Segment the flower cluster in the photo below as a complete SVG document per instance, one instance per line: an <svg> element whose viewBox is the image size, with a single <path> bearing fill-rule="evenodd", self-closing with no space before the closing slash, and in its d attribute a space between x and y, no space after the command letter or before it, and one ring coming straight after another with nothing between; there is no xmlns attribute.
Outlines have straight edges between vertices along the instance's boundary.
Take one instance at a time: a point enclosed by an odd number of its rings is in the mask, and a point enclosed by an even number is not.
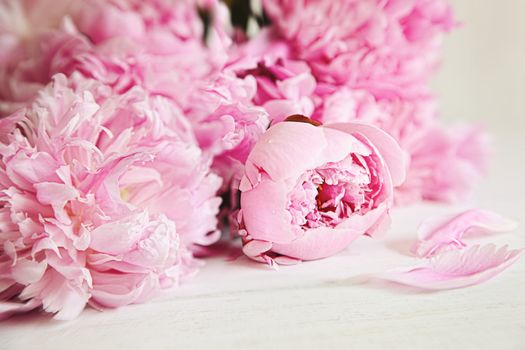
<svg viewBox="0 0 525 350"><path fill-rule="evenodd" d="M239 235L245 256L274 266L327 257L341 251L361 235L378 236L388 228L390 210L396 205L424 200L454 201L467 194L486 167L486 137L478 127L446 128L437 117L436 101L428 84L439 63L442 36L456 25L450 7L442 0L263 0L264 24L257 32L244 32L231 24L229 8L218 0L0 0L0 318L41 307L61 319L73 319L88 305L100 309L144 302L195 273L208 247L221 237L220 221L229 218L233 234ZM498 255L487 269L509 264L518 253L503 257L491 249L483 255ZM389 279L413 279L410 272Z"/></svg>
<svg viewBox="0 0 525 350"><path fill-rule="evenodd" d="M408 156L407 182L397 189L396 203L412 203L421 200L453 201L467 196L473 182L485 172L485 163L481 160L487 152L486 137L478 127L445 129L437 119L436 102L428 84L439 63L442 37L456 25L450 6L443 0L405 1L389 0L385 1L367 0L346 1L342 0L264 0L263 4L272 24L240 47L233 66L242 77L248 73L256 77L260 89L254 102L267 108L272 118L280 120L290 112L304 114L324 123L345 122L356 120L369 122L384 129L397 140ZM440 165L452 168L454 172L439 180L434 177ZM457 150L467 143L471 150L468 155ZM467 187L463 180L468 177L471 181ZM429 137L436 146L428 146Z"/></svg>

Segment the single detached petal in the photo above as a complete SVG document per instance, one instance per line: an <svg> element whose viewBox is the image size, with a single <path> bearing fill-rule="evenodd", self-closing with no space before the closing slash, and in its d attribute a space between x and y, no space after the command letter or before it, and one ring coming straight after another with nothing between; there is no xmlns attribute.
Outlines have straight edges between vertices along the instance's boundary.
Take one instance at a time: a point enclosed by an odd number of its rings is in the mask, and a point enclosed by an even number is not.
<svg viewBox="0 0 525 350"><path fill-rule="evenodd" d="M446 251L431 259L427 264L410 268L388 272L380 276L381 278L398 283L429 290L439 290L460 288L475 285L487 281L501 272L511 265L517 260L524 249L508 250L506 246L498 248L493 244L488 244L483 246L477 245L462 251Z"/></svg>
<svg viewBox="0 0 525 350"><path fill-rule="evenodd" d="M494 212L480 209L472 209L453 216L432 218L423 222L420 226L418 232L419 239L413 249L415 253L418 257L430 257L451 246L460 247L466 246L461 240L465 233L470 233L474 232L481 233L491 233L511 231L517 227L517 223L507 219Z"/></svg>

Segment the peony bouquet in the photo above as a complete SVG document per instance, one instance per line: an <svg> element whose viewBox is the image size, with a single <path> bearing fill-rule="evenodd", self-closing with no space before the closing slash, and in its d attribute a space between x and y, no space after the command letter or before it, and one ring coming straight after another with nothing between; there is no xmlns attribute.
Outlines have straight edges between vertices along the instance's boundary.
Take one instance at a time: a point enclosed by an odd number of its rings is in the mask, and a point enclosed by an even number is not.
<svg viewBox="0 0 525 350"><path fill-rule="evenodd" d="M446 127L438 120L437 102L428 84L439 64L443 35L458 25L448 4L443 0L273 0L253 1L183 0L0 0L0 318L39 308L55 315L56 319L73 319L88 305L101 310L146 301L196 274L222 233L229 245L242 245L242 253L254 260L274 267L333 256L361 236L380 237L388 231L392 208L422 201L454 202L466 197L487 169L487 135L477 126ZM381 278L425 289L459 288L487 280L514 262L522 252L490 244L469 246L461 238L478 230L486 233L513 230L516 224L490 211L474 209L449 217L424 220L413 250L422 264L408 269L385 271Z"/></svg>

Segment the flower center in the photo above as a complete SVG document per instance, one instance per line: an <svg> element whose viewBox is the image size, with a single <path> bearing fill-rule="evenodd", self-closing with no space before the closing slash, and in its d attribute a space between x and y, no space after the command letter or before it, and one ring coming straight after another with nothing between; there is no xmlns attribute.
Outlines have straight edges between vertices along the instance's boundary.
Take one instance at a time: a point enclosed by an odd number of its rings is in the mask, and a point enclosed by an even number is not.
<svg viewBox="0 0 525 350"><path fill-rule="evenodd" d="M329 162L315 169L309 170L302 175L294 188L289 195L288 210L292 217L292 224L300 226L304 229L320 227L334 227L354 213L364 214L375 206L376 199L381 190L381 183L378 179L375 170L375 161L371 156L365 157L355 154L351 154L340 162Z"/></svg>
<svg viewBox="0 0 525 350"><path fill-rule="evenodd" d="M129 187L125 187L120 189L120 196L122 201L127 202L128 202L131 196L131 192Z"/></svg>

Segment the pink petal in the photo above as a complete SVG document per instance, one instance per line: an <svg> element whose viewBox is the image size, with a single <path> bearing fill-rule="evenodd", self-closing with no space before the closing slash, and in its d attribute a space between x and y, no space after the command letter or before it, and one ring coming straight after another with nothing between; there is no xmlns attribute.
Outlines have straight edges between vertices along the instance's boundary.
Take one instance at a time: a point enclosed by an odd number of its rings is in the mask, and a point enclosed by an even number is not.
<svg viewBox="0 0 525 350"><path fill-rule="evenodd" d="M273 181L277 181L289 178L296 179L305 171L327 162L318 158L327 145L322 128L319 128L305 123L283 122L270 127L261 137L252 151L247 161L245 172L251 186L249 186L244 180L241 184L241 190L246 190L257 185L259 172L265 172Z"/></svg>
<svg viewBox="0 0 525 350"><path fill-rule="evenodd" d="M16 282L24 285L28 284L33 283L41 279L47 267L47 261L38 262L33 260L25 259L19 259L16 264L12 268L12 275Z"/></svg>
<svg viewBox="0 0 525 350"><path fill-rule="evenodd" d="M37 253L41 251L50 250L54 252L57 256L61 258L62 257L58 247L56 243L51 239L47 237L42 239L35 243L31 252L33 259Z"/></svg>
<svg viewBox="0 0 525 350"><path fill-rule="evenodd" d="M78 191L73 187L69 185L58 183L44 182L33 185L37 191L37 198L41 203L62 206L69 200L76 198L78 195Z"/></svg>
<svg viewBox="0 0 525 350"><path fill-rule="evenodd" d="M54 318L60 320L70 320L76 318L84 308L90 296L87 290L88 285L79 286L77 281L68 280L63 273L66 271L57 271L52 269L48 269L41 280L35 283L26 286L19 296L20 299L31 299L40 300L45 311L55 314ZM64 268L68 270L67 262L63 262L65 264ZM61 262L57 258L56 262ZM73 271L74 267L69 268Z"/></svg>
<svg viewBox="0 0 525 350"><path fill-rule="evenodd" d="M278 88L284 95L287 99L293 99L297 100L302 96L308 96L314 91L316 86L316 82L313 76L308 73L303 73L290 78L283 81L277 81Z"/></svg>
<svg viewBox="0 0 525 350"><path fill-rule="evenodd" d="M32 189L33 184L48 181L53 181L57 179L55 171L58 166L56 161L52 156L47 153L42 152L38 152L29 156L21 152L9 161L6 171L10 177L16 184L25 189L30 190Z"/></svg>
<svg viewBox="0 0 525 350"><path fill-rule="evenodd" d="M290 266L291 265L295 265L301 262L301 260L285 256L279 256L275 258L274 257L274 262L279 265L286 265Z"/></svg>
<svg viewBox="0 0 525 350"><path fill-rule="evenodd" d="M93 272L94 284L94 289L91 291L92 297L90 304L96 307L101 308L106 307L113 308L140 302L146 300L158 292L158 281L153 274L139 274L125 275L109 273L101 273Z"/></svg>
<svg viewBox="0 0 525 350"><path fill-rule="evenodd" d="M292 242L284 244L274 243L272 247L273 252L292 258L302 260L312 260L324 258L338 253L343 250L358 237L364 234L379 221L382 220L385 213L385 206L383 205L363 215L354 215L344 221L334 228L328 227L319 227L305 231L303 235Z"/></svg>
<svg viewBox="0 0 525 350"><path fill-rule="evenodd" d="M60 295L61 301L61 309L55 314L54 318L58 320L63 320L65 321L72 320L78 317L85 307L89 297L85 295L85 293L72 289L66 293L61 291ZM50 311L50 307L46 307L46 311Z"/></svg>
<svg viewBox="0 0 525 350"><path fill-rule="evenodd" d="M40 306L41 302L36 299L31 299L26 302L6 302L4 301L0 302L0 320L5 319L13 315L18 313L22 313L30 311Z"/></svg>
<svg viewBox="0 0 525 350"><path fill-rule="evenodd" d="M340 130L350 134L355 133L359 133L366 137L378 150L388 167L392 178L392 182L394 186L400 186L405 180L407 165L406 155L395 139L384 131L372 125L365 123L354 121L350 123L346 123L328 124L324 127Z"/></svg>
<svg viewBox="0 0 525 350"><path fill-rule="evenodd" d="M439 290L460 288L478 284L488 280L495 276L511 265L517 260L524 249L510 250L505 246L498 249L494 244L489 244L484 246L477 245L462 251L450 251L444 252L434 258L427 264L420 266L389 272L379 276L387 280L406 285L431 290Z"/></svg>
<svg viewBox="0 0 525 350"><path fill-rule="evenodd" d="M328 145L324 150L322 157L327 162L339 161L347 157L349 153L359 154L363 156L368 156L372 153L372 149L352 135L335 129L322 127L325 137L328 141Z"/></svg>
<svg viewBox="0 0 525 350"><path fill-rule="evenodd" d="M318 228L307 230L304 235L291 243L287 244L280 244L274 243L272 251L279 254L301 260L312 260L324 258L335 254L346 248L350 243L363 234L363 232L352 230L339 230L328 227L318 227Z"/></svg>
<svg viewBox="0 0 525 350"><path fill-rule="evenodd" d="M466 245L461 241L464 234L473 232L484 233L491 233L511 231L517 227L517 223L507 219L494 212L480 209L472 209L451 217L451 216L434 218L424 221L420 226L418 231L419 239L416 243L413 249L418 257L430 257L451 246L462 247Z"/></svg>
<svg viewBox="0 0 525 350"><path fill-rule="evenodd" d="M371 211L364 215L355 215L340 224L334 228L328 227L321 227L305 231L303 235L292 242L284 244L274 243L272 247L273 252L289 257L302 260L313 260L327 257L335 254L345 249L353 241L360 236L366 233L368 229L381 219L385 211L385 207L381 206L376 209Z"/></svg>
<svg viewBox="0 0 525 350"><path fill-rule="evenodd" d="M302 98L304 99L296 100L275 99L267 102L263 105L264 108L272 118L272 122L281 122L289 116L296 114L306 115L310 115L314 109L313 103L307 98Z"/></svg>
<svg viewBox="0 0 525 350"><path fill-rule="evenodd" d="M257 256L268 251L272 248L272 243L270 242L258 240L252 240L244 245L242 249L242 250L246 255L251 257L253 256Z"/></svg>
<svg viewBox="0 0 525 350"><path fill-rule="evenodd" d="M132 248L139 240L144 232L145 227L148 220L146 211L139 214L135 217L125 218L119 221L110 222L99 226L91 232L90 248L102 253L117 254L125 253L131 250Z"/></svg>
<svg viewBox="0 0 525 350"><path fill-rule="evenodd" d="M150 182L154 182L159 184L161 187L163 183L162 176L156 169L134 165L133 165L124 173L120 179L120 183L122 187L144 184Z"/></svg>
<svg viewBox="0 0 525 350"><path fill-rule="evenodd" d="M291 215L286 209L289 188L284 181L268 181L266 175L263 175L263 180L253 189L241 193L241 208L243 208L243 218L246 229L253 238L259 240L269 241L277 243L289 243L297 236L291 224Z"/></svg>
<svg viewBox="0 0 525 350"><path fill-rule="evenodd" d="M368 212L364 215L354 215L350 218L340 223L337 227L337 229L341 229L359 231L371 237L380 237L385 233L383 231L389 227L390 223L390 219L388 213L389 206L384 202L376 208Z"/></svg>

